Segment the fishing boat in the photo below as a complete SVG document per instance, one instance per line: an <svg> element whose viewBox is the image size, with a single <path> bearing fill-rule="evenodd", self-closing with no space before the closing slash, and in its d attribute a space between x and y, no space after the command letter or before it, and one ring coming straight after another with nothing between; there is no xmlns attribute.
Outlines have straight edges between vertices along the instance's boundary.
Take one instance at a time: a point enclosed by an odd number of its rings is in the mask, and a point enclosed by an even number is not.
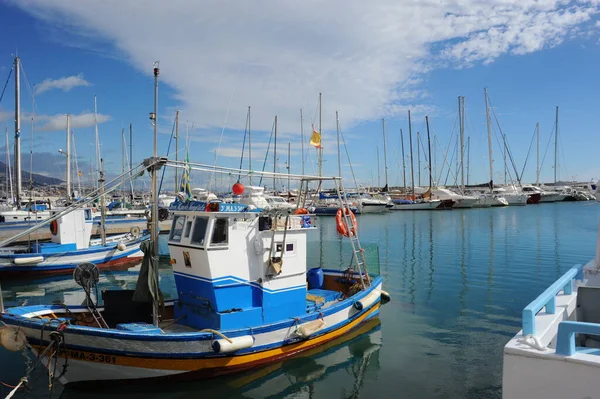
<svg viewBox="0 0 600 399"><path fill-rule="evenodd" d="M503 399L529 398L533 399L572 398L597 398L600 391L600 382L597 378L600 368L600 234L599 233L595 258L587 264L574 266L565 273L522 310L521 330L504 346L503 371Z"/></svg>
<svg viewBox="0 0 600 399"><path fill-rule="evenodd" d="M333 270L307 265L307 235L316 229L314 216L299 205L294 214L275 210L251 210L247 205L218 202L186 201L172 204L173 219L168 244L178 295L177 301L162 303L158 278L158 196L157 171L164 166L182 167L209 173L231 175L233 169L172 161L157 157L156 144L153 157L145 160L143 165L152 175L152 195L151 240L140 245L144 255L136 291L103 291L103 307L92 297L100 274L94 265L80 264L74 272L74 280L84 288L87 298L82 306L40 305L0 308L0 319L5 325L0 342L10 350L30 349L63 385L89 387L101 383L162 381L166 379L198 379L236 372L275 362L334 340L378 316L381 302L390 298L382 289L382 277L372 270L368 271L358 235L357 224L345 196L340 196L340 216L336 221L338 232L349 239L353 253L353 263ZM343 191L340 177L309 177L286 174L285 178L300 179L300 192L307 190L309 182L328 180L334 184L338 193ZM154 64L155 104L150 120L157 121L158 67ZM235 170L235 175L257 175L261 172ZM278 174L262 172L263 176L282 177ZM159 133L154 122L154 138Z"/></svg>
<svg viewBox="0 0 600 399"><path fill-rule="evenodd" d="M139 247L141 242L148 239L149 235L142 235L139 228L135 228L129 233L111 236L104 239L91 239L93 223L92 212L90 208L76 210L60 217L50 223L51 241L42 243L35 242L27 246L13 246L0 249L0 277L4 278L15 277L23 278L46 274L52 274L71 273L82 261L92 263L102 268L129 265L140 261L142 257Z"/></svg>

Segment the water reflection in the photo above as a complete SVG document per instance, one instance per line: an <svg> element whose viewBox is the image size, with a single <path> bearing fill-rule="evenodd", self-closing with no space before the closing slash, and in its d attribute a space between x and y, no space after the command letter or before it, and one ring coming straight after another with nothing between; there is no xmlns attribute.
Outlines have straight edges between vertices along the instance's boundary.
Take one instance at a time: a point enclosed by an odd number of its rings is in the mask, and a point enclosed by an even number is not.
<svg viewBox="0 0 600 399"><path fill-rule="evenodd" d="M342 337L292 358L247 373L195 382L165 384L144 389L139 387L119 388L119 392L89 392L65 390L60 398L105 398L108 393L111 398L125 397L130 398L142 397L179 398L189 397L192 392L202 393L202 397L269 398L308 398L312 399L340 397L347 398L358 398L366 384L374 384L380 367L379 354L382 343L380 323L379 319L371 319Z"/></svg>

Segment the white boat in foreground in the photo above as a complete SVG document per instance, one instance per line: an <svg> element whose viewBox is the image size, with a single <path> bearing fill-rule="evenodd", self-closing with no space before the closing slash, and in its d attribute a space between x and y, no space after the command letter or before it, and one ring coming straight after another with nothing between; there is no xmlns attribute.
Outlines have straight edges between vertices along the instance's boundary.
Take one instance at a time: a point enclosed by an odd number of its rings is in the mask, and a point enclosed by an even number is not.
<svg viewBox="0 0 600 399"><path fill-rule="evenodd" d="M584 266L574 266L522 310L522 330L509 341L504 348L503 369L503 399L535 399L596 398L600 397L600 310L600 233L595 258Z"/></svg>

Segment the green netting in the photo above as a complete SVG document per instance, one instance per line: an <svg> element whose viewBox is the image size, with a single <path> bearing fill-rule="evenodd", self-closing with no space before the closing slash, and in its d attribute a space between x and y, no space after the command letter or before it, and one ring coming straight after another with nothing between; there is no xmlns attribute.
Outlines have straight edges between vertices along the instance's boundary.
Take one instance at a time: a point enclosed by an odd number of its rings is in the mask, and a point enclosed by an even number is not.
<svg viewBox="0 0 600 399"><path fill-rule="evenodd" d="M355 264L352 260L353 253L349 240L345 239L344 240L312 241L308 241L307 262L307 268L318 267L337 270L345 270L351 265L355 268ZM364 244L363 242L362 246L364 250L364 257L367 270L370 275L380 275L379 247L375 244Z"/></svg>

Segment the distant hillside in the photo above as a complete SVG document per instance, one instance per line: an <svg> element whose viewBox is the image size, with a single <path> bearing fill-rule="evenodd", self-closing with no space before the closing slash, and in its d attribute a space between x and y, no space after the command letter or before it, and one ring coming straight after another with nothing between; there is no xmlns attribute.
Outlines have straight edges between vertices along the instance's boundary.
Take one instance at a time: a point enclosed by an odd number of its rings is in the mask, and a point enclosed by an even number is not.
<svg viewBox="0 0 600 399"><path fill-rule="evenodd" d="M38 174L32 173L33 178L34 186L40 186L59 185L64 183L64 181L60 179L52 177L45 176ZM0 182L5 182L5 176L6 164L0 161ZM30 172L22 170L22 180L24 185L29 182L30 176Z"/></svg>

